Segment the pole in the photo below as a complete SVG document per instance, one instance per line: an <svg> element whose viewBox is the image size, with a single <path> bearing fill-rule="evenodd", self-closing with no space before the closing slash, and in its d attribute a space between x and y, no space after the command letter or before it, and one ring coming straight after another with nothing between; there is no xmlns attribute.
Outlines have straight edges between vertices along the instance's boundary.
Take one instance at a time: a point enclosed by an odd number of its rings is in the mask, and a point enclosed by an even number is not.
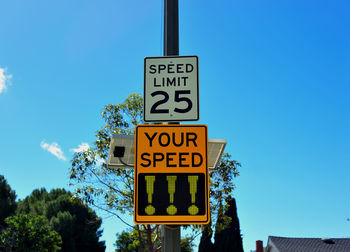
<svg viewBox="0 0 350 252"><path fill-rule="evenodd" d="M178 5L178 0L164 0L164 37L163 56L174 56L179 55L179 44ZM180 252L180 225L162 225L162 252Z"/></svg>
<svg viewBox="0 0 350 252"><path fill-rule="evenodd" d="M180 240L181 242L180 235L180 226L178 225L162 225L162 252L180 252Z"/></svg>
<svg viewBox="0 0 350 252"><path fill-rule="evenodd" d="M163 54L164 56L168 56L179 55L179 27L178 8L178 0L164 0L164 49Z"/></svg>

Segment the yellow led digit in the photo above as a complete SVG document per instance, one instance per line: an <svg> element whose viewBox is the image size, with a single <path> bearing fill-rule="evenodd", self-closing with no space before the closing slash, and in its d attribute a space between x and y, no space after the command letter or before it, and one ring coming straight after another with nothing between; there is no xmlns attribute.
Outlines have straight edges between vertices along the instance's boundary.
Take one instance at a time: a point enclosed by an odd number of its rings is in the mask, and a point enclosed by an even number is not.
<svg viewBox="0 0 350 252"><path fill-rule="evenodd" d="M175 215L177 211L177 209L173 204L174 200L175 188L175 184L177 177L175 176L167 176L168 186L168 192L170 195L170 201L171 205L166 210L169 215Z"/></svg>
<svg viewBox="0 0 350 252"><path fill-rule="evenodd" d="M194 215L196 215L197 214L199 210L197 206L193 205L195 204L195 198L197 191L197 186L198 176L188 176L188 181L190 185L190 189L191 199L192 204L188 209L189 214Z"/></svg>
<svg viewBox="0 0 350 252"><path fill-rule="evenodd" d="M146 184L146 189L148 196L148 201L149 205L145 208L145 211L147 215L153 215L155 212L155 208L151 205L152 201L152 197L154 190L154 186L155 176L145 176Z"/></svg>

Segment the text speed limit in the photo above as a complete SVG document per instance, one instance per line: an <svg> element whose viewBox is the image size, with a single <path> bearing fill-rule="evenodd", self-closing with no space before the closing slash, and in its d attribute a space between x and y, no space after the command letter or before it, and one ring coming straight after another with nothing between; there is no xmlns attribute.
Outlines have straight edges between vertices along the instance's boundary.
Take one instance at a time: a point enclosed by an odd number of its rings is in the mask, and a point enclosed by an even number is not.
<svg viewBox="0 0 350 252"><path fill-rule="evenodd" d="M145 58L144 69L144 119L146 122L159 121L194 121L199 119L199 108L198 75L198 56L179 56L177 57L149 57Z"/></svg>

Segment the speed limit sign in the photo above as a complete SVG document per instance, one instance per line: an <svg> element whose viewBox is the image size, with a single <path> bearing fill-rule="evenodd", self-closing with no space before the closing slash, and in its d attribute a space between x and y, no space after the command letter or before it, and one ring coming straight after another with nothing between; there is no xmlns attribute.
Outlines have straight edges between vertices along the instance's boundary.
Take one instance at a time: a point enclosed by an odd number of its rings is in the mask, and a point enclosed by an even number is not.
<svg viewBox="0 0 350 252"><path fill-rule="evenodd" d="M199 119L199 93L198 88L199 84L198 77L198 56L172 56L170 57L146 57L144 61L144 121L148 122L165 121L195 121Z"/></svg>

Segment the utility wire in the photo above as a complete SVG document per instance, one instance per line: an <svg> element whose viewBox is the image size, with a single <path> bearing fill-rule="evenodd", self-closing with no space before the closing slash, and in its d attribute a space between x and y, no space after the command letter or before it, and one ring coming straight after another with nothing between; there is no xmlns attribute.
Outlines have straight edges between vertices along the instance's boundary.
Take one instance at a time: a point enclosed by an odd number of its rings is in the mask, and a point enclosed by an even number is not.
<svg viewBox="0 0 350 252"><path fill-rule="evenodd" d="M128 167L135 167L132 165L130 165L126 163L119 157L118 157L120 162L124 165Z"/></svg>

